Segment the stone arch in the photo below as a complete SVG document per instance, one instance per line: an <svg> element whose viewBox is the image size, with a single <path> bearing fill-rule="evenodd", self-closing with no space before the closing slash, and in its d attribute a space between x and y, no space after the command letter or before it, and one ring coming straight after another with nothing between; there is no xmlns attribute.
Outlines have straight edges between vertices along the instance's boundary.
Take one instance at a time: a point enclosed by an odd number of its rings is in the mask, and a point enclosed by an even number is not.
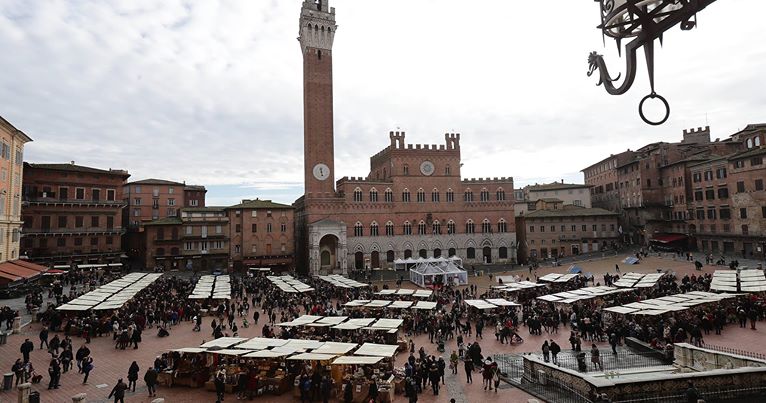
<svg viewBox="0 0 766 403"><path fill-rule="evenodd" d="M364 253L365 252L365 248L364 247L361 243L358 243L354 246L353 251L356 252L360 252Z"/></svg>
<svg viewBox="0 0 766 403"><path fill-rule="evenodd" d="M418 245L419 250L420 249L424 249L428 250L428 244L424 241L420 241Z"/></svg>
<svg viewBox="0 0 766 403"><path fill-rule="evenodd" d="M375 251L380 252L381 250L380 246L376 243L373 243L370 247L370 251Z"/></svg>
<svg viewBox="0 0 766 403"><path fill-rule="evenodd" d="M457 243L452 239L450 239L447 243L447 247L457 249L458 247Z"/></svg>
<svg viewBox="0 0 766 403"><path fill-rule="evenodd" d="M492 247L493 245L492 241L490 239L486 238L482 240L480 244L481 247Z"/></svg>
<svg viewBox="0 0 766 403"><path fill-rule="evenodd" d="M411 242L407 241L403 243L402 248L403 249L407 249L411 250L414 249L414 248Z"/></svg>
<svg viewBox="0 0 766 403"><path fill-rule="evenodd" d="M430 249L443 249L443 245L442 244L439 240L435 240L432 245L432 248Z"/></svg>
<svg viewBox="0 0 766 403"><path fill-rule="evenodd" d="M469 239L465 242L465 246L466 248L471 247L476 247L476 244L474 240L473 239Z"/></svg>

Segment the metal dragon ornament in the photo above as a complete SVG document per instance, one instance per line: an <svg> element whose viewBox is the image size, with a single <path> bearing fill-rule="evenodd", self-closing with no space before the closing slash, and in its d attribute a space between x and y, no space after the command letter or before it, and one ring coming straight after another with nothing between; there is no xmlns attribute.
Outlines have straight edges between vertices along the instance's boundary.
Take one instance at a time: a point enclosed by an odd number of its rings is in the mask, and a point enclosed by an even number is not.
<svg viewBox="0 0 766 403"><path fill-rule="evenodd" d="M597 85L603 85L609 94L618 95L626 93L634 82L637 70L637 50L643 47L648 71L651 92L640 101L639 113L643 121L651 125L662 125L670 116L670 107L666 99L654 91L654 40L659 39L661 46L664 32L679 24L681 29L685 31L695 28L697 24L696 14L717 0L593 0L600 3L601 24L600 28L605 42L606 35L616 40L618 51L622 55L621 40L633 38L625 47L627 68L624 80L621 85L615 87L614 82L620 79L620 75L613 79L610 75L603 56L594 51L588 57L589 66L588 77L599 69L599 81ZM659 99L665 107L664 117L658 121L651 121L644 114L644 104L649 99Z"/></svg>

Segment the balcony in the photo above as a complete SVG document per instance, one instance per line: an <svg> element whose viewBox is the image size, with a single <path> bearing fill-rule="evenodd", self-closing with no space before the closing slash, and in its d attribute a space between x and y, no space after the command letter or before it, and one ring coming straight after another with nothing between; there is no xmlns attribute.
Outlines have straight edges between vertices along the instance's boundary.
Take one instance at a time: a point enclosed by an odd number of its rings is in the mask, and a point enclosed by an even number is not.
<svg viewBox="0 0 766 403"><path fill-rule="evenodd" d="M120 208L126 206L126 202L122 201L95 200L58 198L48 197L25 197L23 200L23 206L47 206L78 207L118 207Z"/></svg>
<svg viewBox="0 0 766 403"><path fill-rule="evenodd" d="M39 236L58 235L62 236L67 235L121 235L125 233L125 228L120 227L104 228L92 227L94 228L58 228L60 229L47 228L43 229L39 228L22 228L22 236Z"/></svg>

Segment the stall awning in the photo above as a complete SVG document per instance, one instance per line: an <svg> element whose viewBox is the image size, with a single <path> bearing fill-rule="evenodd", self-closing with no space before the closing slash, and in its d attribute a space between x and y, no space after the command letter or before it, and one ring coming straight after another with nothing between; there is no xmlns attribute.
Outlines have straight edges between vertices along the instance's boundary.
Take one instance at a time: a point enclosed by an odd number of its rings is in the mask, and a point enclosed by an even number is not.
<svg viewBox="0 0 766 403"><path fill-rule="evenodd" d="M183 353L201 353L206 351L206 349L205 348L193 347L189 347L185 348L181 348L172 350L171 351Z"/></svg>
<svg viewBox="0 0 766 403"><path fill-rule="evenodd" d="M316 349L312 353L325 354L345 354L352 350L358 346L356 343L325 342L327 343Z"/></svg>
<svg viewBox="0 0 766 403"><path fill-rule="evenodd" d="M665 244L679 241L687 239L687 235L673 234L670 234L666 235L656 235L650 240L654 242L665 243Z"/></svg>
<svg viewBox="0 0 766 403"><path fill-rule="evenodd" d="M362 356L391 357L394 357L398 348L398 345L386 345L371 343L364 343L353 355Z"/></svg>
<svg viewBox="0 0 766 403"><path fill-rule="evenodd" d="M317 361L327 361L331 360L336 357L336 355L330 354L301 353L303 354L299 354L289 357L288 356L288 360L296 360Z"/></svg>
<svg viewBox="0 0 766 403"><path fill-rule="evenodd" d="M249 339L237 337L222 337L205 343L199 347L206 348L216 347L223 348L227 348L248 340Z"/></svg>
<svg viewBox="0 0 766 403"><path fill-rule="evenodd" d="M277 358L289 355L292 353L276 351L268 350L262 350L260 351L256 351L248 353L243 356L245 358Z"/></svg>
<svg viewBox="0 0 766 403"><path fill-rule="evenodd" d="M370 365L375 364L381 361L384 357L366 356L343 356L337 358L331 365Z"/></svg>

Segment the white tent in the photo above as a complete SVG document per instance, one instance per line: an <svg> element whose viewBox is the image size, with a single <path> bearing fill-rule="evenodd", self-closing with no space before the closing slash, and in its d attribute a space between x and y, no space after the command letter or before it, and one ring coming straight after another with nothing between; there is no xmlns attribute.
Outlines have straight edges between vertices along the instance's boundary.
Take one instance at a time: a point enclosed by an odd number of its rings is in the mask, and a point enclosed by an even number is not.
<svg viewBox="0 0 766 403"><path fill-rule="evenodd" d="M428 287L434 284L449 284L466 285L468 282L468 276L466 271L459 266L461 260L451 258L447 259L443 258L431 258L427 259L419 259L413 268L410 269L410 281L422 287Z"/></svg>

